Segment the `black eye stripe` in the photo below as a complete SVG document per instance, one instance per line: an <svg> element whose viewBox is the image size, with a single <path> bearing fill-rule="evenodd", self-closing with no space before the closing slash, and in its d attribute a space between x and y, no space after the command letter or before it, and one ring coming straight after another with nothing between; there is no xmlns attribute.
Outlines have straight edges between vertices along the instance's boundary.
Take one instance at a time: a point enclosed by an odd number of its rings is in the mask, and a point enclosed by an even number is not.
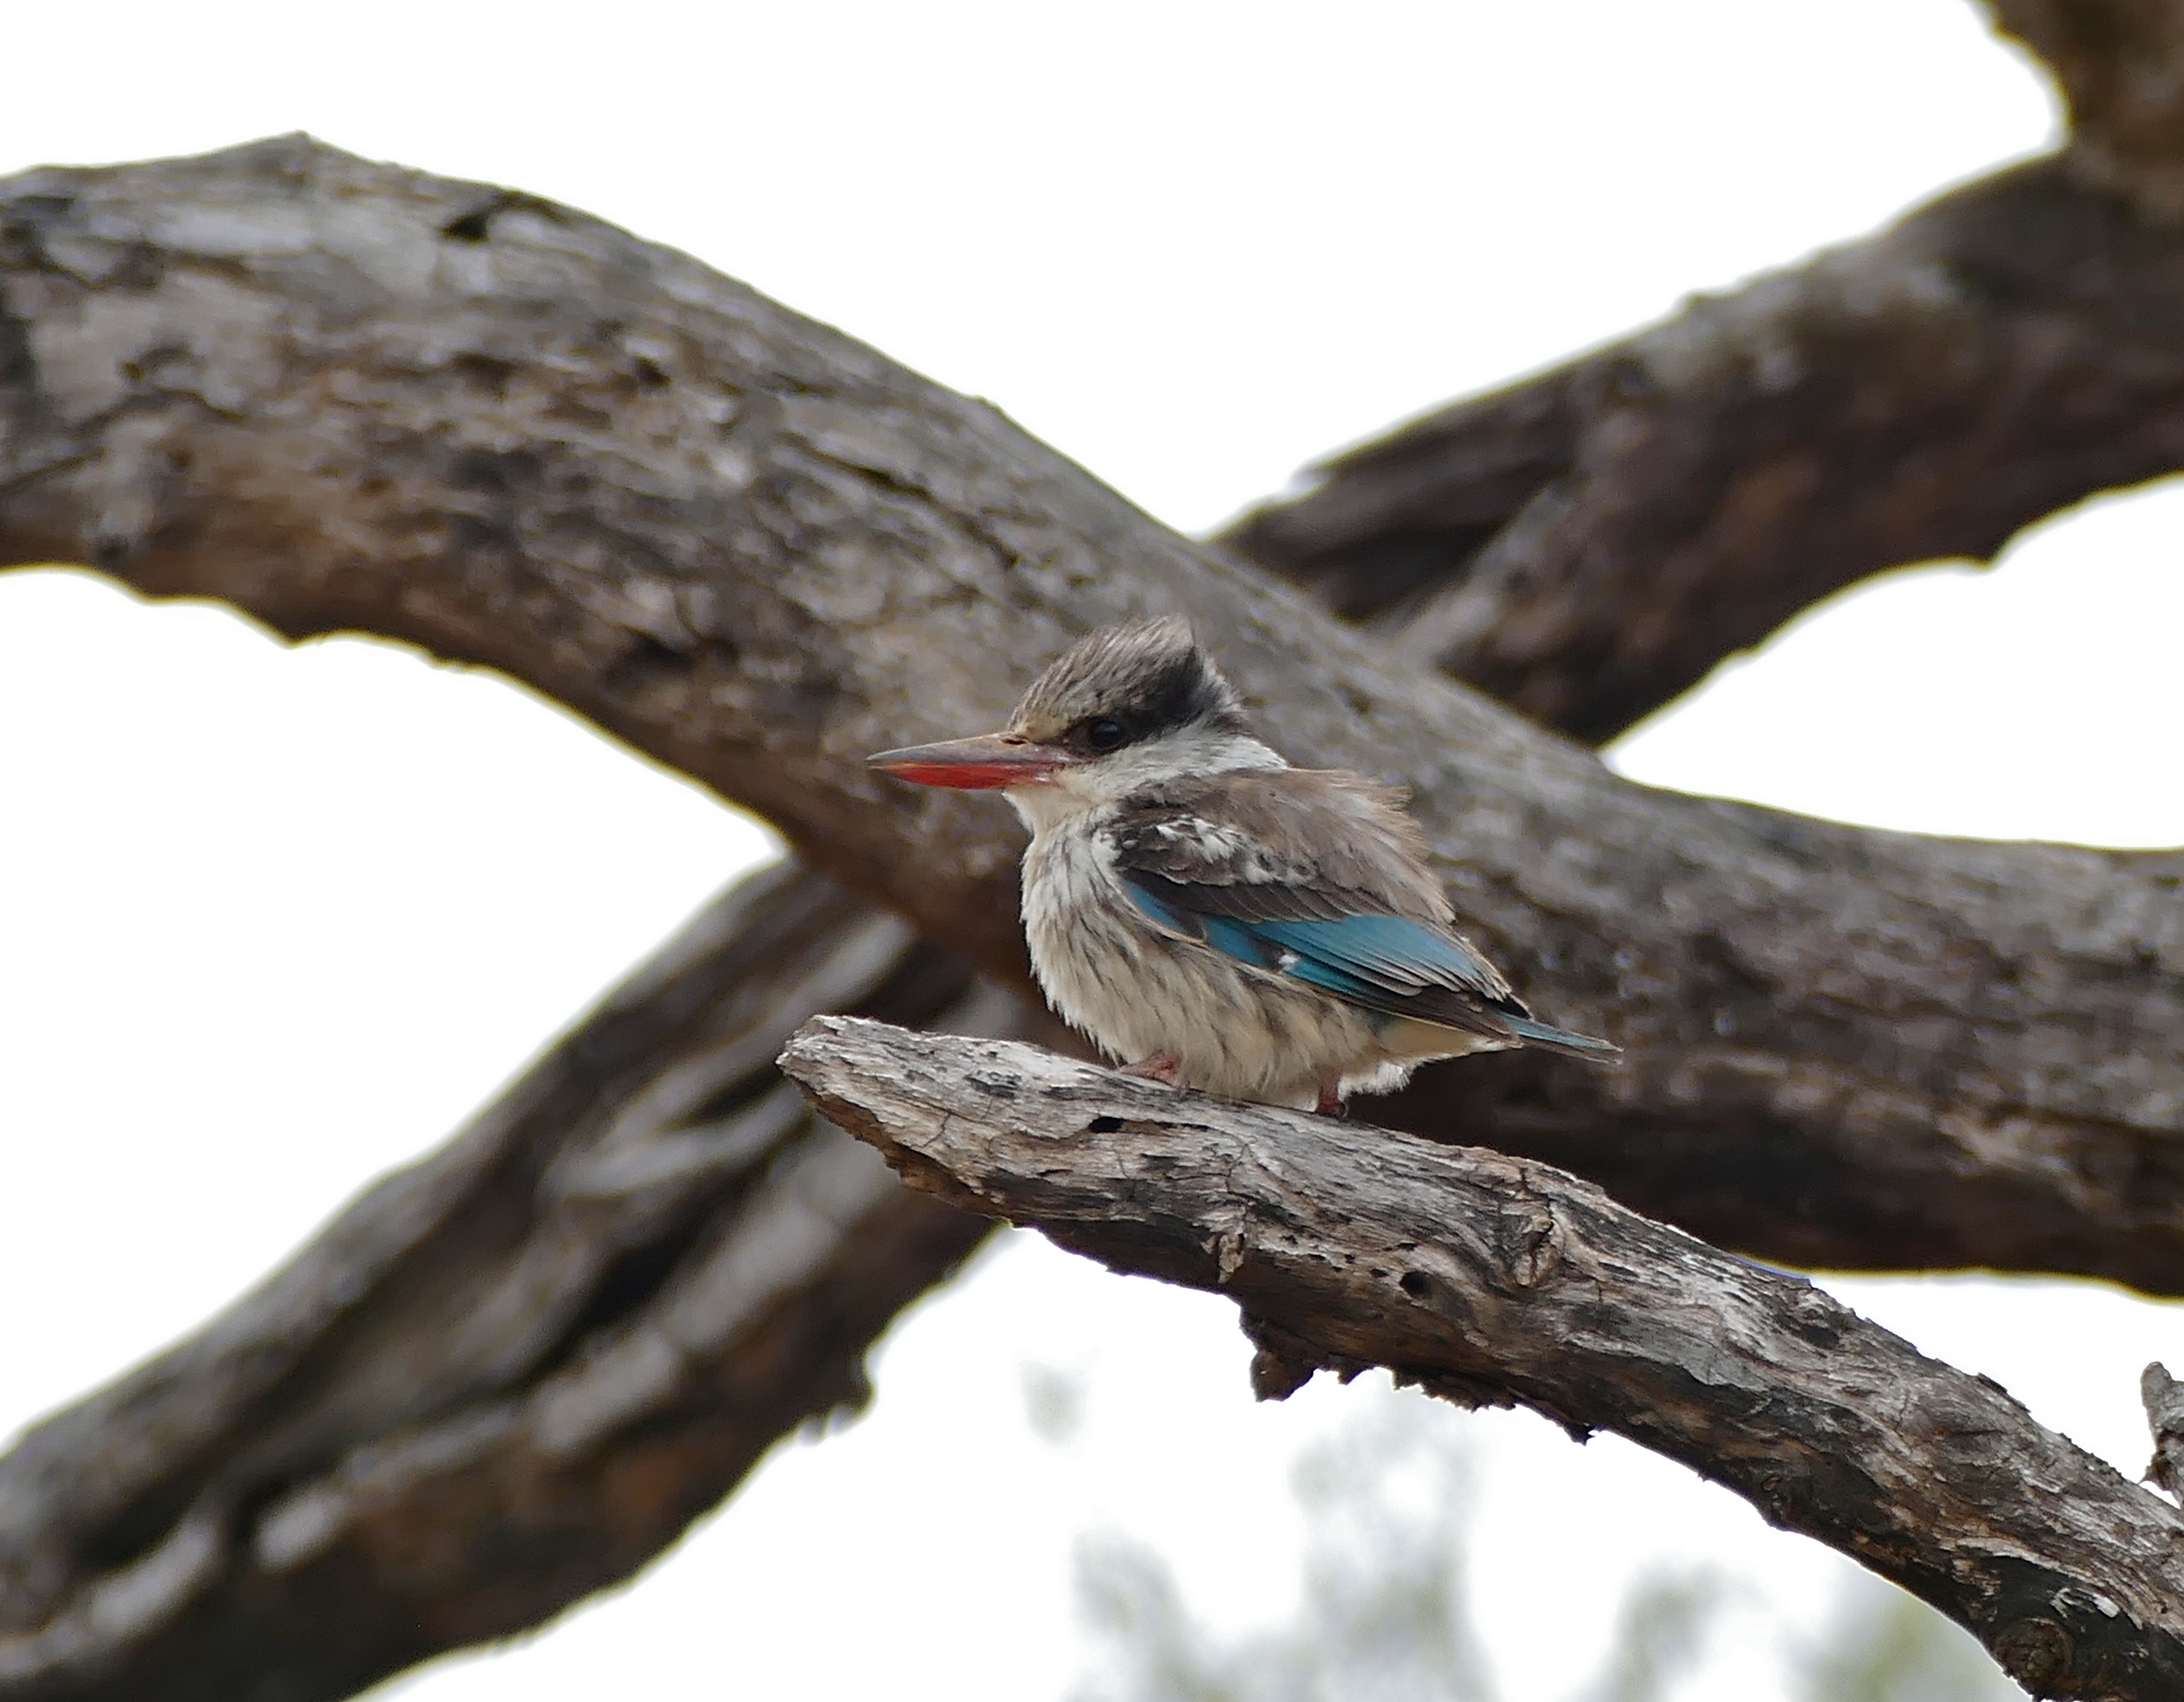
<svg viewBox="0 0 2184 1702"><path fill-rule="evenodd" d="M1082 755L1095 756L1106 755L1126 746L1142 736L1143 730L1129 721L1111 715L1095 715L1084 717L1070 727L1056 742Z"/></svg>

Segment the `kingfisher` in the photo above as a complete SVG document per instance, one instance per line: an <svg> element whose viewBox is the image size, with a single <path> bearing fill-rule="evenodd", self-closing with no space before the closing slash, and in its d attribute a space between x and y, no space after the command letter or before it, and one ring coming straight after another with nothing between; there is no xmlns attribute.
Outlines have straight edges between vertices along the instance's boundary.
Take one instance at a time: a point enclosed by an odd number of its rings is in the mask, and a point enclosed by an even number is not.
<svg viewBox="0 0 2184 1702"><path fill-rule="evenodd" d="M1612 1043L1540 1023L1485 957L1461 935L1401 792L1346 771L1295 768L1255 734L1239 695L1178 616L1095 630L1066 651L1032 685L1000 733L875 754L870 767L917 784L1001 791L1033 835L1022 862L1022 913L1034 974L1054 1009L1129 1074L1218 1096L1340 1114L1351 1093L1392 1091L1423 1062L1524 1046L1602 1063L1618 1054Z"/></svg>

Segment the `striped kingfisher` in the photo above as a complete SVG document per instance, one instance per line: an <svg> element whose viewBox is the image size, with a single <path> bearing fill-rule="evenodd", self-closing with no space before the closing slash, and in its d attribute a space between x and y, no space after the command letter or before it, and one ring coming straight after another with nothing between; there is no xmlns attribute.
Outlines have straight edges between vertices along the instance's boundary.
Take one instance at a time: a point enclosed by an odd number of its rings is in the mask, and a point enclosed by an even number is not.
<svg viewBox="0 0 2184 1702"><path fill-rule="evenodd" d="M1000 790L1033 834L1022 868L1022 914L1034 974L1056 1011L1132 1074L1224 1097L1339 1113L1349 1093L1391 1091L1426 1061L1527 1045L1599 1063L1618 1054L1612 1043L1540 1023L1490 962L1461 935L1400 793L1346 771L1295 769L1253 734L1239 695L1178 617L1092 632L1048 667L998 734L878 754L872 767L928 786Z"/></svg>

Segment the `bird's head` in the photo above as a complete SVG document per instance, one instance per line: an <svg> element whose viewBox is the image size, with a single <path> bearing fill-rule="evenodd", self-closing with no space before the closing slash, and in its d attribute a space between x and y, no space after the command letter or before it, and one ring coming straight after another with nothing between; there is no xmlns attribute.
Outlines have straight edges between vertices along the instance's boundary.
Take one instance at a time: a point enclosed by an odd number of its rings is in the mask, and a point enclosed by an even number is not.
<svg viewBox="0 0 2184 1702"><path fill-rule="evenodd" d="M1102 628L1086 636L1054 661L1026 693L1004 730L969 739L882 752L867 759L872 767L917 784L965 789L1002 789L1034 827L1173 779L1235 769L1279 767L1283 761L1254 736L1238 695L1178 616Z"/></svg>

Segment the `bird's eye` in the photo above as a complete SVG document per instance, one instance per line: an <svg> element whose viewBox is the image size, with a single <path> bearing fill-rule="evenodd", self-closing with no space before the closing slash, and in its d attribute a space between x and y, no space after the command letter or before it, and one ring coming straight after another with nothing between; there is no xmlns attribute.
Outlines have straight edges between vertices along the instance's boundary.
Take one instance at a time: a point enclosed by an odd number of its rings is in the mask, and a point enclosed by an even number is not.
<svg viewBox="0 0 2184 1702"><path fill-rule="evenodd" d="M1106 753L1120 748L1126 741L1126 730L1120 723L1111 718L1097 718L1086 723L1084 728L1084 741L1095 753Z"/></svg>

